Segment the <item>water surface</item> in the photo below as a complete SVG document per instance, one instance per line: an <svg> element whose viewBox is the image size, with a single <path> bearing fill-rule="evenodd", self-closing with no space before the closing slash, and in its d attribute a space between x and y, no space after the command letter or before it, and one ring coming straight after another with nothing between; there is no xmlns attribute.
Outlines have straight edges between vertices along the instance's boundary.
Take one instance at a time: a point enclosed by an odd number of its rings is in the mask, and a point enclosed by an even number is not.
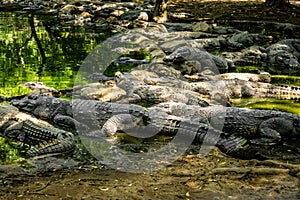
<svg viewBox="0 0 300 200"><path fill-rule="evenodd" d="M85 30L83 27L64 24L54 16L49 16L45 15L35 16L18 12L11 13L9 12L0 12L0 94L7 97L24 94L28 93L29 90L19 86L23 83L30 81L42 81L48 86L58 89L68 88L72 87L79 68L81 63L90 52L100 43L108 37L108 34L96 32L91 30Z"/></svg>

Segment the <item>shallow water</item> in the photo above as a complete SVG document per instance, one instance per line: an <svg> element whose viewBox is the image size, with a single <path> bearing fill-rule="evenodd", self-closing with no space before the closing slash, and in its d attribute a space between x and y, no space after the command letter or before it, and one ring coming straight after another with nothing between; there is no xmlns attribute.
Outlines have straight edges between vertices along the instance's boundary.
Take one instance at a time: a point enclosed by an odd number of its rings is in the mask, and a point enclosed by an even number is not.
<svg viewBox="0 0 300 200"><path fill-rule="evenodd" d="M42 81L48 86L53 87L57 89L68 88L72 87L79 68L81 63L88 54L91 51L102 41L106 39L108 35L104 33L98 33L91 30L86 30L82 27L64 24L54 16L49 16L43 15L37 16L16 12L12 13L8 12L0 12L0 94L7 97L19 95L28 93L29 89L19 86L23 83L30 81Z"/></svg>

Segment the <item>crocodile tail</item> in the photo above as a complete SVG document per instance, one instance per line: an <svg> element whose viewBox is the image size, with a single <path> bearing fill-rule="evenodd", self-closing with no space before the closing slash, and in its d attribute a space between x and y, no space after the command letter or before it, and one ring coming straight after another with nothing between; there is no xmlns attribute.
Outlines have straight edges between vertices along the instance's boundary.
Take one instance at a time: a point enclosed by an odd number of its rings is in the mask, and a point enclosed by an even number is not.
<svg viewBox="0 0 300 200"><path fill-rule="evenodd" d="M279 97L277 98L283 99L287 99L299 101L300 97L300 87L296 86L282 85L276 84L269 88L269 92L268 93L272 96Z"/></svg>
<svg viewBox="0 0 300 200"><path fill-rule="evenodd" d="M74 150L75 146L75 142L74 141L73 136L70 135L70 136L63 139L54 139L50 141L45 141L33 147L25 153L28 157L32 157L49 155L58 155L65 154Z"/></svg>

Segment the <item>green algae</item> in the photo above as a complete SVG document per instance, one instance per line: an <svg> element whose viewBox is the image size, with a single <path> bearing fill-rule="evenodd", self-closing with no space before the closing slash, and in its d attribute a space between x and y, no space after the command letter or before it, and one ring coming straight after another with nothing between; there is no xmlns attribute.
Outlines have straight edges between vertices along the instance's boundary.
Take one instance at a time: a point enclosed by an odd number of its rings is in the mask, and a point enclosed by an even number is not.
<svg viewBox="0 0 300 200"><path fill-rule="evenodd" d="M295 76L281 75L272 75L271 78L271 83L278 84L285 84L289 85L300 86L300 78L299 76Z"/></svg>
<svg viewBox="0 0 300 200"><path fill-rule="evenodd" d="M287 100L271 98L245 98L241 99L233 99L233 106L237 107L241 107L253 109L262 109L275 110L287 112L296 114L300 115L300 102L299 102L292 100Z"/></svg>

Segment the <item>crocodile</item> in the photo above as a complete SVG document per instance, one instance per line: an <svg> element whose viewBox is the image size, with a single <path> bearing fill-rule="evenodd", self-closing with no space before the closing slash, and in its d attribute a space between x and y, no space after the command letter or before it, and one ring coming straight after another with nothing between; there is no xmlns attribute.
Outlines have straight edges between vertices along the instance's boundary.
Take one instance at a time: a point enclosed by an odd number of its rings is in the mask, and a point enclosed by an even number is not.
<svg viewBox="0 0 300 200"><path fill-rule="evenodd" d="M142 117L144 123L148 120L154 120L155 117L149 116L149 112L154 113L161 113L154 116L159 119L159 115L172 115L180 117L197 117L197 119L201 119L200 122L207 124L211 117L209 116L214 112L218 112L222 109L226 108L226 119L230 119L228 122L225 120L224 130L232 133L251 132L251 130L258 130L258 128L253 128L256 124L260 123L264 126L273 125L280 122L286 122L286 124L281 124L288 132L292 128L297 128L299 120L299 116L279 111L257 110L229 107L220 107L216 106L202 107L194 105L189 105L182 103L162 103L148 109L138 105L122 104L118 104L105 102L101 102L93 100L83 100L79 99L69 102L49 96L41 95L37 95L33 98L27 98L13 101L12 104L19 108L20 110L32 113L36 116L57 123L58 119L62 119L60 124L66 126L70 124L67 119L70 121L79 121L82 123L89 124L90 128L94 126L93 131L103 127L105 123L114 116L128 114L137 118ZM51 112L55 114L48 114L49 117L55 115L55 117L46 119L44 114L40 110ZM63 109L70 109L72 106L74 110L71 116L67 112L63 111ZM258 137L258 134L249 134L249 137ZM278 140L279 135L274 135L276 136L273 141ZM96 120L94 124L91 116L96 118ZM292 125L289 128L284 126ZM57 110L58 104L61 106ZM294 120L294 124L289 122ZM246 135L241 135L249 139ZM294 132L299 130L294 129ZM252 122L248 124L247 122Z"/></svg>
<svg viewBox="0 0 300 200"><path fill-rule="evenodd" d="M156 85L148 85L144 83L139 81L137 77L130 73L126 73L116 72L115 76L116 78L117 86L121 88L126 91L126 96L121 100L116 102L132 102L136 103L145 101L151 103L158 103L171 101L180 102L184 102L190 104L198 105L203 106L208 106L211 100L209 96L200 94L196 92L189 90L176 87Z"/></svg>
<svg viewBox="0 0 300 200"><path fill-rule="evenodd" d="M201 76L201 74L185 75L184 74L184 78L188 79L188 81L193 82L201 81L206 80L204 81L211 80L215 80L226 79L224 80L231 79L239 79L247 81L258 82L263 82L270 83L271 81L271 75L267 72L260 72L259 74L249 73L236 73L233 72L229 73L225 73L221 74L218 76L215 75L211 76Z"/></svg>
<svg viewBox="0 0 300 200"><path fill-rule="evenodd" d="M236 156L243 155L248 148L248 141L244 138L226 134L219 130L212 128L208 125L194 120L187 120L180 117L170 115L153 109L149 110L137 105L126 105L103 102L92 100L83 100L79 99L70 102L69 105L64 102L67 102L50 96L42 95L37 95L34 97L29 97L19 100L15 100L11 103L17 106L20 110L35 114L37 117L41 117L46 120L53 123L54 118L56 123L61 118L60 124L63 128L72 124L79 123L88 124L88 127L81 126L77 130L82 136L87 137L97 138L106 136L113 137L118 130L124 131L140 138L144 138L154 136L154 134L163 134L178 138L176 143L181 144L185 144L188 142L196 144L203 144L220 148L224 152L230 155ZM68 113L62 109L67 106L72 107L77 110L71 115L63 116ZM42 138L51 137L51 133L43 131L40 136ZM74 139L71 133L69 138L66 141L60 142L64 145ZM34 152L29 155L37 155L33 153L43 151L42 148L36 147ZM53 114L44 115L41 111L55 112ZM51 149L47 149L47 153L54 153ZM48 143L43 141L43 145L47 147ZM54 152L59 148L53 147ZM45 119L51 116L56 117ZM49 145L52 146L52 140ZM115 112L111 111L116 108ZM50 105L51 101L54 105ZM61 104L61 107L56 105ZM49 109L50 107L55 109Z"/></svg>
<svg viewBox="0 0 300 200"><path fill-rule="evenodd" d="M11 101L11 104L16 107L20 110L27 113L32 114L36 117L49 122L56 126L72 130L81 129L86 132L101 128L106 121L114 115L121 114L131 114L136 117L143 116L146 111L144 107L136 105L128 104L118 104L107 102L102 102L95 100L90 100L76 99L69 101L64 100L46 95L31 95L19 100L15 99L16 100ZM90 120L93 116L97 120L95 121Z"/></svg>
<svg viewBox="0 0 300 200"><path fill-rule="evenodd" d="M233 68L234 67L232 62L228 61L221 57L213 55L204 50L202 50L198 48L186 46L183 46L178 48L173 52L169 55L165 56L163 60L166 62L170 62L174 63L174 68L177 69L183 73L193 74L194 73L199 73L208 71L212 73L212 74L216 74L227 72L229 68Z"/></svg>
<svg viewBox="0 0 300 200"><path fill-rule="evenodd" d="M150 137L157 133L173 136L180 133L183 138L198 144L203 143L216 146L229 155L246 158L257 155L253 152L246 156L244 152L250 152L252 146L271 144L277 143L284 139L299 138L300 123L299 116L287 113L277 111L255 110L212 106L205 108L193 105L188 105L181 103L163 103L147 109L137 105L119 104L89 100L78 99L70 102L69 106L77 109L72 116L59 116L57 117L70 118L79 123L88 124L88 128L78 129L84 136L93 137L114 136L117 130L121 130L133 134L138 137ZM53 97L40 95L30 101L27 99L12 101L20 110L29 111L28 106L32 113L38 114L35 110L43 109L52 105L44 103L46 97L49 102L64 102L64 100L58 100ZM215 123L212 127L209 121L213 119L212 113L218 113L222 108L226 108L226 112L223 131L219 125ZM48 111L56 111L49 108ZM67 106L63 103L60 105Z"/></svg>
<svg viewBox="0 0 300 200"><path fill-rule="evenodd" d="M285 112L270 110L249 109L245 108L227 107L216 105L206 107L202 107L180 103L170 102L172 103L166 103L158 104L157 107L158 107L168 114L182 117L188 119L198 120L200 123L213 124L223 127L222 131L228 134L243 137L253 144L276 144L285 140L289 140L295 138L300 139L300 116L298 115Z"/></svg>
<svg viewBox="0 0 300 200"><path fill-rule="evenodd" d="M252 97L267 97L285 99L298 100L300 93L300 87L295 86L275 84L260 82L249 81L236 78L232 79L216 80L201 82L194 82L190 83L191 89L192 90L200 93L207 94L215 90L217 85L224 84L225 95L231 98Z"/></svg>
<svg viewBox="0 0 300 200"><path fill-rule="evenodd" d="M165 53L161 50L157 44L157 42L148 38L148 37L143 34L144 31L138 32L139 28L138 30L130 30L123 34L117 35L108 40L107 40L103 43L106 47L106 45L112 49L113 49L113 53L117 53L119 55L123 55L131 51L137 51L144 50L149 54L151 58L151 62L162 62L165 55ZM139 60L141 61L137 61L139 65L140 64L144 63L148 63L148 61L144 60Z"/></svg>
<svg viewBox="0 0 300 200"><path fill-rule="evenodd" d="M228 155L244 158L254 158L257 154L251 148L247 139L243 138L243 137L225 133L221 130L212 127L208 124L191 119L186 119L173 115L169 115L162 110L156 107L148 111L144 117L143 123L132 122L132 116L129 114L119 114L112 117L103 125L102 132L95 131L88 134L89 137L99 137L99 135L104 134L112 138L118 130L124 131L132 136L140 138L149 138L157 134L161 134L173 137L175 145L189 145L193 144L198 145L215 146ZM248 151L249 155L245 155L245 151Z"/></svg>
<svg viewBox="0 0 300 200"><path fill-rule="evenodd" d="M49 87L44 84L45 83L39 82L27 82L22 85L32 90L33 91L29 94L47 94L51 95L55 97L60 97L60 92L53 88L54 87Z"/></svg>
<svg viewBox="0 0 300 200"><path fill-rule="evenodd" d="M11 139L15 141L21 142L30 146L29 150L26 152L26 156L31 157L42 156L46 154L52 154L52 155L65 153L73 150L75 146L74 138L72 133L56 128L44 121L35 118L30 115L20 112L16 107L7 104L1 103L0 106L0 136Z"/></svg>

